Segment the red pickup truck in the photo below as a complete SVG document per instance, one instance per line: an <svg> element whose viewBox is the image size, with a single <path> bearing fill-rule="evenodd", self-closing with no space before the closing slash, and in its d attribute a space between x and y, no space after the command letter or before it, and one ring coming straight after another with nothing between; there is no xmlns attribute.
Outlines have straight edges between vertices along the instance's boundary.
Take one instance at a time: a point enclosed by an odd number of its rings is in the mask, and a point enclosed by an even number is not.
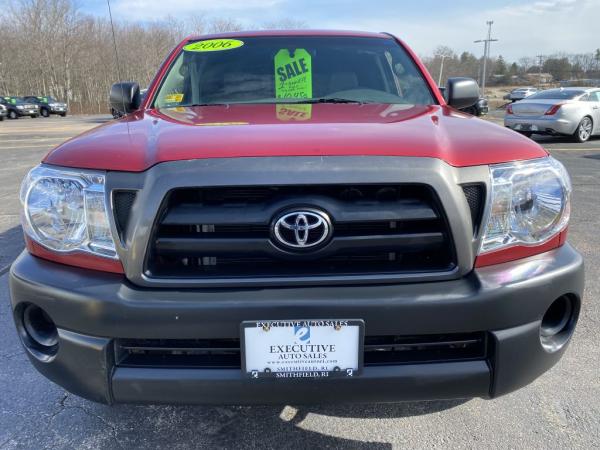
<svg viewBox="0 0 600 450"><path fill-rule="evenodd" d="M10 284L15 323L27 354L38 371L75 394L103 403L142 402L247 404L408 400L502 396L532 381L560 360L576 327L583 290L583 259L566 241L572 185L563 166L536 143L504 128L458 111L478 101L478 85L468 78L451 78L442 94L414 53L396 37L383 33L298 31L231 33L187 38L167 57L142 101L136 82L117 83L111 90L111 106L126 115L57 146L24 180L21 191L26 249L11 267Z"/></svg>

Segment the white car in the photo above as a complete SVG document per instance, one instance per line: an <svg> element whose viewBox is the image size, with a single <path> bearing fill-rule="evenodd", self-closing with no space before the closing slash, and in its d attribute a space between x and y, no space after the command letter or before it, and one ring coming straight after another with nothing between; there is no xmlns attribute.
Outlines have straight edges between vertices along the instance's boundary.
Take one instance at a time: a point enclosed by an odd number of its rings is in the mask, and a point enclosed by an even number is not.
<svg viewBox="0 0 600 450"><path fill-rule="evenodd" d="M519 101L532 95L540 91L534 87L524 87L520 88L513 89L509 94L506 94L503 98L507 100L511 100L513 102Z"/></svg>
<svg viewBox="0 0 600 450"><path fill-rule="evenodd" d="M594 135L600 135L600 88L573 87L541 91L525 99L507 106L503 125L528 136L535 134L560 135L572 136L578 142L584 142Z"/></svg>

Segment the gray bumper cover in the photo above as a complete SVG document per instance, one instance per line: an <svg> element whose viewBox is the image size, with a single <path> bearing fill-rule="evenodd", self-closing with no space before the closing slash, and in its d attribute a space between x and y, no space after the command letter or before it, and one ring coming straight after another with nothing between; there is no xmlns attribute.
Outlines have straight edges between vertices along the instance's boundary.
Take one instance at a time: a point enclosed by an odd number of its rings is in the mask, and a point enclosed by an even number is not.
<svg viewBox="0 0 600 450"><path fill-rule="evenodd" d="M386 285L211 289L138 288L119 275L84 270L53 263L23 253L11 267L10 282L13 309L21 302L32 302L46 310L58 326L60 339L58 355L49 362L42 362L30 355L32 362L41 373L76 394L103 403L124 402L214 403L245 404L368 401L384 402L405 400L480 397L488 398L508 393L530 382L554 365L560 359L566 347L549 354L540 344L539 323L548 306L560 295L570 294L579 300L583 292L583 263L580 255L567 244L559 249L530 258L476 270L459 279L424 283L406 283ZM112 338L238 338L240 321L257 319L295 319L308 317L359 318L365 321L367 335L400 335L488 331L493 340L493 351L489 360L376 367L366 367L362 375L354 379L320 380L248 380L237 370L152 368L121 368L113 364Z"/></svg>

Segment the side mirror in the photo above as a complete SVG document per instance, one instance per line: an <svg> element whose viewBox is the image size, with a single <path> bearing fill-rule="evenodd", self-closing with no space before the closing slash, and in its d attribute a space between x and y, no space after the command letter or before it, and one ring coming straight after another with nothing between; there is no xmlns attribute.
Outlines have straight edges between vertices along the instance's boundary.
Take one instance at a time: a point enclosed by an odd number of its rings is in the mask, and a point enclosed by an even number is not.
<svg viewBox="0 0 600 450"><path fill-rule="evenodd" d="M127 114L138 109L141 103L140 88L137 82L120 82L112 85L110 93L110 106L115 110L124 114Z"/></svg>
<svg viewBox="0 0 600 450"><path fill-rule="evenodd" d="M445 90L446 98L448 105L458 109L470 107L476 104L480 97L479 87L476 81L470 78L458 77L448 79L447 85Z"/></svg>

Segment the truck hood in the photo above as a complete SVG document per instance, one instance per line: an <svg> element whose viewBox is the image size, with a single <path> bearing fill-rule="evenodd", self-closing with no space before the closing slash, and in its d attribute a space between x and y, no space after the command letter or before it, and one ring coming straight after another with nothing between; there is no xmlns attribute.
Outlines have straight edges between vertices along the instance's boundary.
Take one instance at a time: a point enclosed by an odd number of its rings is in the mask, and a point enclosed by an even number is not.
<svg viewBox="0 0 600 450"><path fill-rule="evenodd" d="M180 107L158 110L138 111L122 119L106 123L66 142L53 149L44 159L45 163L70 167L123 171L143 171L161 162L209 158L285 156L328 156L361 155L426 157L441 159L453 166L472 166L543 157L548 154L538 144L505 128L443 106L419 106L370 104L258 105L239 104L224 106Z"/></svg>

